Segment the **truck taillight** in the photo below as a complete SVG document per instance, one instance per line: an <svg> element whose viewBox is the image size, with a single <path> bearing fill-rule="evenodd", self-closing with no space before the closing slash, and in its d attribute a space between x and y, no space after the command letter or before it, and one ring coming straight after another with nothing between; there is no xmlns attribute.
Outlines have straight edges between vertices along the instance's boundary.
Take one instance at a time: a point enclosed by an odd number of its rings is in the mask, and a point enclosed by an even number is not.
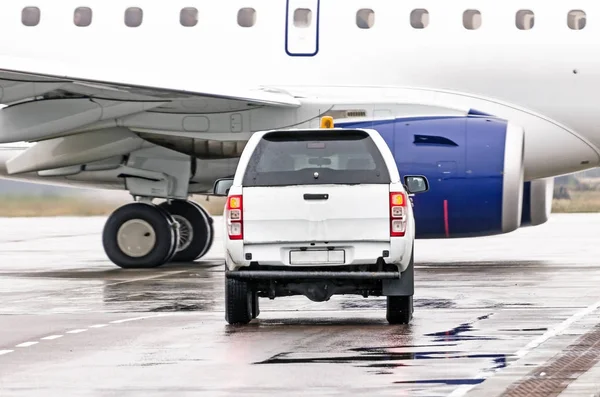
<svg viewBox="0 0 600 397"><path fill-rule="evenodd" d="M230 240L243 240L243 200L242 195L233 195L228 197L226 205L226 219L228 231L228 235Z"/></svg>
<svg viewBox="0 0 600 397"><path fill-rule="evenodd" d="M390 237L401 237L405 235L406 227L407 199L405 194L401 192L390 192Z"/></svg>

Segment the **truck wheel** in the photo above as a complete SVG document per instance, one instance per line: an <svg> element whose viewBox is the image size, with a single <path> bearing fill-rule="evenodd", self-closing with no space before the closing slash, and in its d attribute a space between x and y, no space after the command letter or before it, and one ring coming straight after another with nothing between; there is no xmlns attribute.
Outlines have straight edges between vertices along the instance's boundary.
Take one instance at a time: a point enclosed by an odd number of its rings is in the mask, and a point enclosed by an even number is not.
<svg viewBox="0 0 600 397"><path fill-rule="evenodd" d="M389 324L409 324L412 318L413 312L413 296L387 296L387 310L386 317Z"/></svg>
<svg viewBox="0 0 600 397"><path fill-rule="evenodd" d="M247 282L235 279L230 279L226 277L225 282L225 313L226 321L230 324L247 324L253 319L253 294L248 283Z"/></svg>

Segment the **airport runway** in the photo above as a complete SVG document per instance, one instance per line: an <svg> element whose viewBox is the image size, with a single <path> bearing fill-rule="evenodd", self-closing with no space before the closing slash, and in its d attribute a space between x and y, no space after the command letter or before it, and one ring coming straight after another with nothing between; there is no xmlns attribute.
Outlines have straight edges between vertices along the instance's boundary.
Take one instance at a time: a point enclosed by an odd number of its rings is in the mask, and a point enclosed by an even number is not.
<svg viewBox="0 0 600 397"><path fill-rule="evenodd" d="M0 219L0 396L99 396L276 395L481 396L590 396L600 393L600 243L600 214L556 215L544 226L522 229L508 235L470 240L416 241L416 272L415 321L409 326L388 326L385 320L385 300L377 298L334 297L327 303L314 303L303 297L261 300L261 316L246 327L230 327L224 321L221 228L211 252L203 262L143 271L125 271L117 268L104 257L100 237L105 218Z"/></svg>

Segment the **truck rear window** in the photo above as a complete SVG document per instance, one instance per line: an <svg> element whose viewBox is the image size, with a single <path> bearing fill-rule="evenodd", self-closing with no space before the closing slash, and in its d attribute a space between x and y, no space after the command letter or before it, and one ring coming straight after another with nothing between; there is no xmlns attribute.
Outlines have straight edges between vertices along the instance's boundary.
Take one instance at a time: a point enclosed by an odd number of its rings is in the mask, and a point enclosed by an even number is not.
<svg viewBox="0 0 600 397"><path fill-rule="evenodd" d="M391 182L390 176L380 152L370 136L364 131L349 131L319 130L298 132L290 131L282 131L266 134L257 146L247 166L243 180L243 186L274 186L324 184L382 184Z"/></svg>

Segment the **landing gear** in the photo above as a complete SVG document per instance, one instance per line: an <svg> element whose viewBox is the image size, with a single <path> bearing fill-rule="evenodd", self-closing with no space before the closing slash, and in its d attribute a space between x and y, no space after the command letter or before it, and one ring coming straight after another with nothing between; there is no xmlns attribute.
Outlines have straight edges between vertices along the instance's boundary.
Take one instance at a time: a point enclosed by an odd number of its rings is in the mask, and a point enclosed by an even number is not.
<svg viewBox="0 0 600 397"><path fill-rule="evenodd" d="M145 202L138 202L125 205L114 212L109 218L104 228L103 235L103 245L108 258L119 267L131 269L153 268L169 262L188 262L200 258L206 254L212 245L214 234L212 218L200 205L193 202L182 200L174 200L157 205Z"/></svg>
<svg viewBox="0 0 600 397"><path fill-rule="evenodd" d="M161 208L149 203L136 202L124 206L116 210L108 219L103 231L103 246L109 259L118 266L129 269L154 268L171 260L176 253L179 234L176 222L168 212Z"/></svg>
<svg viewBox="0 0 600 397"><path fill-rule="evenodd" d="M212 245L214 234L213 225L213 221L209 214L198 204L194 202L181 200L174 200L170 202L165 202L159 205L171 215L179 225L179 240L177 246L177 252L171 261L176 262L189 262L200 258L206 254Z"/></svg>

